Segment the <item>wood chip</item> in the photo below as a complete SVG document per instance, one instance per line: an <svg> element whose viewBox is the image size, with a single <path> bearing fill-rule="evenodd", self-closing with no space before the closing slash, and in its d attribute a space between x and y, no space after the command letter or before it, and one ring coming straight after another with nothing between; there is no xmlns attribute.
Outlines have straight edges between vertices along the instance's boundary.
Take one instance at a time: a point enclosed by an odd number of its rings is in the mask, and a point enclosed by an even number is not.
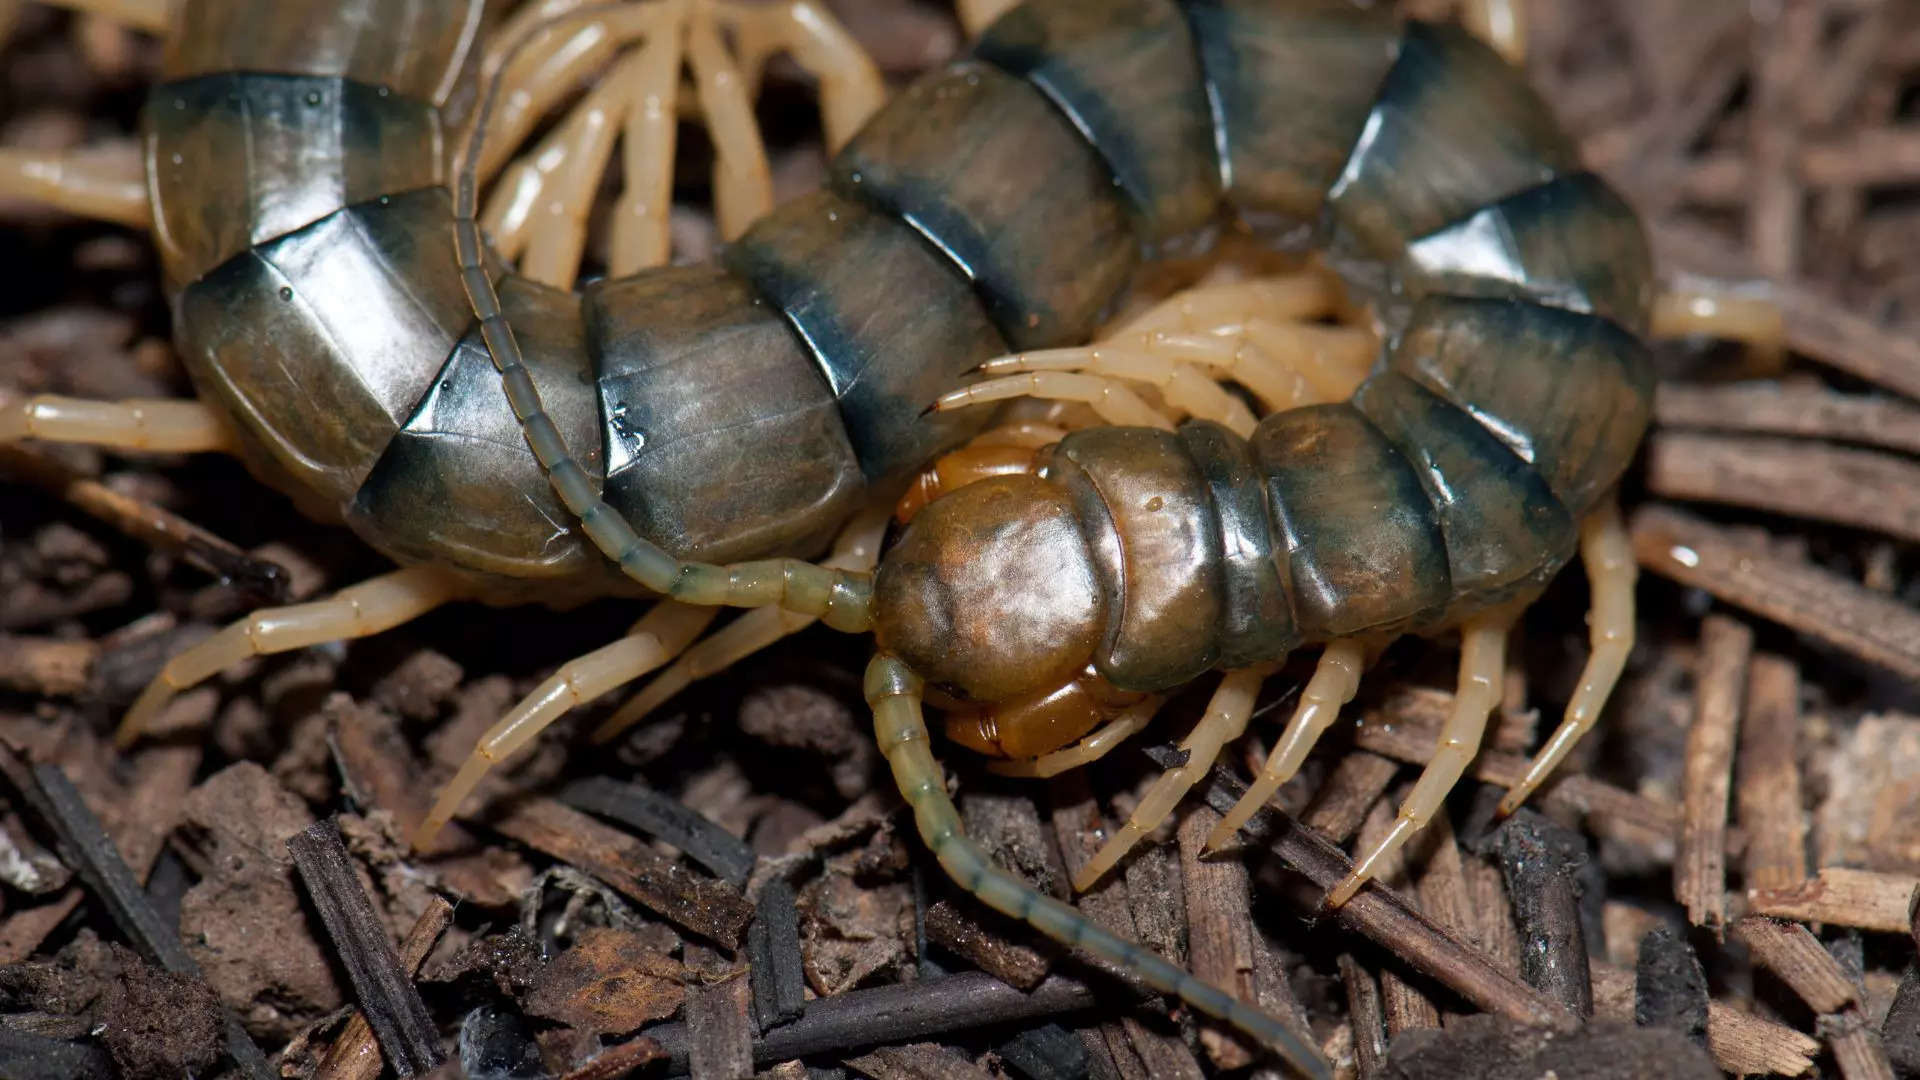
<svg viewBox="0 0 1920 1080"><path fill-rule="evenodd" d="M385 1058L400 1076L408 1077L431 1070L445 1057L436 1026L411 977L411 969L404 967L341 839L335 821L327 818L288 838L287 845L301 878L355 990L360 1009L377 1036Z"/></svg>
<svg viewBox="0 0 1920 1080"><path fill-rule="evenodd" d="M762 887L753 922L749 928L747 946L756 1026L761 1030L797 1018L806 1002L805 972L799 933L799 920L795 892L784 879L774 878Z"/></svg>
<svg viewBox="0 0 1920 1080"><path fill-rule="evenodd" d="M1343 755L1316 792L1300 817L1306 824L1322 833L1334 844L1343 844L1354 835L1399 770L1401 764L1388 757L1363 750L1354 750Z"/></svg>
<svg viewBox="0 0 1920 1080"><path fill-rule="evenodd" d="M1586 860L1584 839L1533 811L1522 809L1506 821L1493 837L1521 941L1521 975L1531 985L1547 993L1577 1015L1590 1016L1594 1010L1587 950L1574 877L1574 862Z"/></svg>
<svg viewBox="0 0 1920 1080"><path fill-rule="evenodd" d="M1808 867L1798 741L1801 726L1799 673L1796 664L1776 655L1762 654L1752 658L1747 689L1747 709L1740 728L1735 789L1739 821L1747 836L1743 861L1743 878L1748 890L1785 888L1804 880Z"/></svg>
<svg viewBox="0 0 1920 1080"><path fill-rule="evenodd" d="M1719 928L1725 921L1725 868L1726 834L1733 752L1748 679L1747 670L1752 648L1752 630L1726 616L1709 616L1702 624L1700 661L1696 675L1696 706L1687 739L1683 781L1684 811L1679 850L1674 869L1674 891L1693 925Z"/></svg>
<svg viewBox="0 0 1920 1080"><path fill-rule="evenodd" d="M1687 938L1667 925L1648 931L1640 941L1635 972L1633 1019L1639 1026L1663 1026L1672 1028L1703 1044L1707 1038L1710 999L1706 973Z"/></svg>
<svg viewBox="0 0 1920 1080"><path fill-rule="evenodd" d="M1749 892L1748 909L1755 914L1892 933L1906 933L1910 931L1909 905L1920 883L1920 876L1892 874L1838 867L1821 868L1813 878L1793 886Z"/></svg>
<svg viewBox="0 0 1920 1080"><path fill-rule="evenodd" d="M694 1080L751 1080L754 1072L753 1027L750 1017L751 989L743 970L712 984L688 988L686 1000L686 1021L689 1034L689 1070Z"/></svg>
<svg viewBox="0 0 1920 1080"><path fill-rule="evenodd" d="M1648 440L1646 482L1652 494L1676 499L1722 503L1877 531L1906 541L1920 540L1920 464L1884 452L1774 437L1663 431Z"/></svg>
<svg viewBox="0 0 1920 1080"><path fill-rule="evenodd" d="M894 1047L884 1047L862 1056L848 1059L846 1063L858 1072L875 1080L995 1080L995 1075L948 1048L929 1043Z"/></svg>
<svg viewBox="0 0 1920 1080"><path fill-rule="evenodd" d="M734 950L740 947L754 910L738 890L720 880L703 877L626 834L599 823L587 815L549 799L520 800L490 825L501 833L595 877L631 899L681 927Z"/></svg>

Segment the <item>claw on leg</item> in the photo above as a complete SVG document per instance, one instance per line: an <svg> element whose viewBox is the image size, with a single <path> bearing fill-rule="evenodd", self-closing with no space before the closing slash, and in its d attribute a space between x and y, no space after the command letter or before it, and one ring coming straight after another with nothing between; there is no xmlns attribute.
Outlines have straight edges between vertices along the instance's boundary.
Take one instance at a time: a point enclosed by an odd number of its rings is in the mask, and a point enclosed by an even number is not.
<svg viewBox="0 0 1920 1080"><path fill-rule="evenodd" d="M1279 742L1268 756L1263 770L1232 810L1216 824L1205 842L1209 853L1229 843L1235 834L1300 767L1321 735L1333 724L1341 709L1356 693L1365 662L1365 648L1357 639L1343 639L1327 645Z"/></svg>
<svg viewBox="0 0 1920 1080"><path fill-rule="evenodd" d="M1262 682L1274 670L1271 664L1226 673L1212 697L1206 712L1179 747L1189 755L1186 762L1158 777L1129 819L1075 875L1073 886L1077 892L1090 888L1144 836L1159 825L1200 778L1210 769L1223 745L1244 733Z"/></svg>
<svg viewBox="0 0 1920 1080"><path fill-rule="evenodd" d="M1504 648L1514 615L1504 612L1470 621L1463 629L1459 678L1452 709L1442 729L1438 748L1403 803L1389 832L1357 860L1354 869L1327 895L1326 904L1330 909L1342 906L1373 876L1375 869L1407 842L1440 808L1478 750L1489 715L1499 703L1504 681Z"/></svg>
<svg viewBox="0 0 1920 1080"><path fill-rule="evenodd" d="M1611 498L1595 509L1581 526L1581 555L1590 583L1592 609L1589 616L1591 653L1559 727L1530 763L1524 776L1504 796L1497 811L1503 816L1514 812L1551 774L1584 735L1592 729L1623 670L1634 643L1634 585L1638 574L1630 543L1617 503Z"/></svg>
<svg viewBox="0 0 1920 1080"><path fill-rule="evenodd" d="M441 791L429 813L416 830L410 842L415 850L428 846L491 769L531 741L567 711L668 662L684 650L718 613L718 609L661 601L638 622L626 637L566 663L486 732L451 781Z"/></svg>
<svg viewBox="0 0 1920 1080"><path fill-rule="evenodd" d="M116 734L116 743L123 749L139 738L146 726L175 695L249 657L288 651L326 642L366 637L403 624L462 594L462 583L450 573L433 565L401 569L347 588L322 601L256 611L168 661L128 711Z"/></svg>

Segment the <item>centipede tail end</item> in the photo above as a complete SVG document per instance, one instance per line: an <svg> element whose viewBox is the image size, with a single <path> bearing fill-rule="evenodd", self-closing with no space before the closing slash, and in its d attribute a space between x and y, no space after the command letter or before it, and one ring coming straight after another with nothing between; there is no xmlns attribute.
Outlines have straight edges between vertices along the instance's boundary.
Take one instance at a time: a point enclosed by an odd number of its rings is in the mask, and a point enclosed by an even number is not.
<svg viewBox="0 0 1920 1080"><path fill-rule="evenodd" d="M1111 962L1161 992L1175 995L1198 1012L1219 1019L1274 1050L1297 1074L1317 1080L1332 1080L1333 1072L1317 1051L1278 1019L1197 978L1140 945L1106 932L1077 910L1037 891L993 864L985 852L964 834L958 812L947 793L943 772L932 752L922 709L923 681L901 660L881 652L869 665L865 678L865 696L874 714L876 739L891 768L898 788L913 811L918 832L952 880L994 909L1025 922L1051 938Z"/></svg>

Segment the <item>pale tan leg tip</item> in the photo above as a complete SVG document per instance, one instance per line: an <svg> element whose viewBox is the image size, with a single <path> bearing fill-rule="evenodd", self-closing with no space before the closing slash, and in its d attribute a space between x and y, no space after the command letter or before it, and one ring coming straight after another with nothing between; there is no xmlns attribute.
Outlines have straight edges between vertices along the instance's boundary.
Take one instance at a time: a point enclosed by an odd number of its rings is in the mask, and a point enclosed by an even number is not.
<svg viewBox="0 0 1920 1080"><path fill-rule="evenodd" d="M1369 878L1356 870L1348 875L1328 893L1323 904L1324 910L1335 911L1342 907L1368 883Z"/></svg>

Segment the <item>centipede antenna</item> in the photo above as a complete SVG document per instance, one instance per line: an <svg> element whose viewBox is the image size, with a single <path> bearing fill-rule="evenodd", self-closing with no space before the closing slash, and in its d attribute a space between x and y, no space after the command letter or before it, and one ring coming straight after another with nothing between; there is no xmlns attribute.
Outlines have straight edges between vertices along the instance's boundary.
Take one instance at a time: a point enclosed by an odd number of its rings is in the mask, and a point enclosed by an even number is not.
<svg viewBox="0 0 1920 1080"><path fill-rule="evenodd" d="M923 681L900 659L879 653L869 665L865 678L865 697L873 710L876 738L926 845L952 880L992 908L1027 923L1049 937L1114 964L1160 992L1172 994L1199 1012L1223 1021L1274 1050L1298 1074L1322 1080L1331 1080L1332 1072L1316 1050L1275 1017L1198 978L1146 948L1101 929L1077 909L1041 893L1001 869L964 833L957 809L947 793L942 769L933 755L922 710Z"/></svg>
<svg viewBox="0 0 1920 1080"><path fill-rule="evenodd" d="M650 590L690 604L754 607L772 605L819 618L834 629L862 633L871 622L871 573L831 569L791 558L727 565L682 561L642 536L602 498L546 411L487 269L476 214L478 165L487 125L498 99L502 75L521 51L548 22L531 24L505 53L484 94L455 173L454 238L459 271L486 348L529 447L560 500L577 519L592 542L630 578ZM578 19L618 7L615 2L577 8L556 19Z"/></svg>

